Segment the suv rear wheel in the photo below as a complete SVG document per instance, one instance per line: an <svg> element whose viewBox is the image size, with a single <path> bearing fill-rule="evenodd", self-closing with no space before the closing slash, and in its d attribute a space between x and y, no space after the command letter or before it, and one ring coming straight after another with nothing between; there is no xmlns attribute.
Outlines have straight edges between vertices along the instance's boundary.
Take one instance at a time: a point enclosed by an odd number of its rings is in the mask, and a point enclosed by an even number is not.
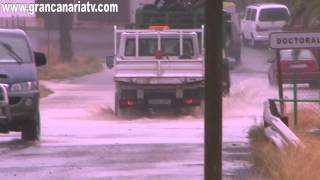
<svg viewBox="0 0 320 180"><path fill-rule="evenodd" d="M252 36L251 34L250 45L252 48L256 48L258 43L257 42L254 38L253 34Z"/></svg>
<svg viewBox="0 0 320 180"><path fill-rule="evenodd" d="M121 98L119 94L120 94L118 90L115 94L115 111L114 109L115 116L120 117L126 118L130 118L131 114L131 111L133 110L129 109L125 109L121 107L120 106L120 100Z"/></svg>
<svg viewBox="0 0 320 180"><path fill-rule="evenodd" d="M243 33L240 35L240 37L242 44L247 46L248 45L248 41L245 37Z"/></svg>
<svg viewBox="0 0 320 180"><path fill-rule="evenodd" d="M32 117L22 122L22 133L21 135L23 140L28 140L32 141L39 140L40 136L40 114L38 108Z"/></svg>
<svg viewBox="0 0 320 180"><path fill-rule="evenodd" d="M317 89L320 87L320 83L317 81L313 82L312 82L309 84L310 88Z"/></svg>
<svg viewBox="0 0 320 180"><path fill-rule="evenodd" d="M118 102L120 101L119 94L117 91L115 94L115 103L114 101L115 105L115 115L118 116L121 114L120 104L119 106L120 103Z"/></svg>
<svg viewBox="0 0 320 180"><path fill-rule="evenodd" d="M268 80L270 85L272 86L276 86L277 85L277 81L275 75L274 76L270 67L268 74Z"/></svg>

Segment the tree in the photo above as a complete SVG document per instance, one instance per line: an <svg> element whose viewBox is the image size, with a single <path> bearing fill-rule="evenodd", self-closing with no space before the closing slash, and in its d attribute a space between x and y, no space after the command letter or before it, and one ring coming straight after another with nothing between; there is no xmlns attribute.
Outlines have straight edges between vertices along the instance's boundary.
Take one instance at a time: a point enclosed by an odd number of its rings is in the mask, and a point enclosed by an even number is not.
<svg viewBox="0 0 320 180"><path fill-rule="evenodd" d="M248 1L263 2L274 2L284 4L288 6L291 12L291 13L290 17L288 21L287 30L292 30L295 26L299 25L299 27L303 27L303 30L310 31L320 30L320 1L318 0L262 0L250 0Z"/></svg>
<svg viewBox="0 0 320 180"><path fill-rule="evenodd" d="M59 29L59 33L60 37L59 41L60 49L60 56L61 60L65 62L70 61L72 60L73 56L72 41L71 34L73 19L73 14L71 13L61 13L58 15ZM70 0L62 0L62 2L60 0L59 3L72 3L70 1Z"/></svg>
<svg viewBox="0 0 320 180"><path fill-rule="evenodd" d="M314 31L316 30L320 30L320 1L318 0L241 0L242 5L246 5L254 3L263 3L270 2L279 3L287 5L291 12L290 18L289 18L287 27L285 28L288 30L292 30L295 26L300 25L298 26L303 27L304 30L310 30Z"/></svg>
<svg viewBox="0 0 320 180"><path fill-rule="evenodd" d="M73 56L72 41L71 34L72 24L72 20L73 20L71 15L67 13L62 13L58 15L59 27L59 33L60 37L59 41L60 49L60 54L61 60L65 62L67 61L71 61Z"/></svg>

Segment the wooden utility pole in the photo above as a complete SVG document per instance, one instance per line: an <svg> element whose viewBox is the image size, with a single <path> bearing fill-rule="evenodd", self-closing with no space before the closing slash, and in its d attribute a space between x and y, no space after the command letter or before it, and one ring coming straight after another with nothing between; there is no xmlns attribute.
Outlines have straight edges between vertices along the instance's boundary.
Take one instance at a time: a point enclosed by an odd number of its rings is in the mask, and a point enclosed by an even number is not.
<svg viewBox="0 0 320 180"><path fill-rule="evenodd" d="M207 0L206 3L205 45L206 50L205 53L205 75L206 79L205 82L205 163L204 174L205 180L222 180L222 73L223 69L222 48L222 27L223 23L222 8L222 0L218 0L212 1Z"/></svg>

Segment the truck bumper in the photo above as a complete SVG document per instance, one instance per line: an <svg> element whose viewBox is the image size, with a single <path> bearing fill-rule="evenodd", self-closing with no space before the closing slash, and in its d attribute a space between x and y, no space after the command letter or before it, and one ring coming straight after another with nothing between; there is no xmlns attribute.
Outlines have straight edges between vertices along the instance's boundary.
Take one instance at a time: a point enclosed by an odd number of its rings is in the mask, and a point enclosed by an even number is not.
<svg viewBox="0 0 320 180"><path fill-rule="evenodd" d="M152 85L142 86L134 86L136 87L128 86L118 86L117 91L119 95L119 100L118 98L120 108L131 108L135 107L144 108L169 107L176 107L195 106L199 106L204 96L204 86L201 84L195 84L191 85L174 85L156 86Z"/></svg>

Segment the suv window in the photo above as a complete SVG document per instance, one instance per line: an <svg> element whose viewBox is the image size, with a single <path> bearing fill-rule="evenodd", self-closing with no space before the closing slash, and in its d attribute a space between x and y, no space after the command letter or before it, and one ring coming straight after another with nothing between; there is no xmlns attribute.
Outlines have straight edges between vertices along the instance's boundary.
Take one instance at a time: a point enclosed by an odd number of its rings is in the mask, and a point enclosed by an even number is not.
<svg viewBox="0 0 320 180"><path fill-rule="evenodd" d="M31 56L30 52L29 47L26 40L24 38L12 36L6 36L0 36L0 59L0 63L5 62L16 62L6 47L4 47L1 43L4 44L14 51L23 61L24 63L28 63L31 62Z"/></svg>
<svg viewBox="0 0 320 180"><path fill-rule="evenodd" d="M249 8L248 7L245 19L248 20L250 20L251 15L251 11L253 11Z"/></svg>
<svg viewBox="0 0 320 180"><path fill-rule="evenodd" d="M297 49L293 50L294 49L290 49L286 50L281 50L280 56L281 54L281 60L291 61L292 60L315 60L315 58L313 54L310 50L303 49L301 50ZM296 56L297 57L295 59L294 56ZM296 55L295 54L296 52Z"/></svg>
<svg viewBox="0 0 320 180"><path fill-rule="evenodd" d="M260 11L259 20L262 21L283 21L287 20L288 16L288 12L287 9L283 8L266 8L268 9L263 9Z"/></svg>
<svg viewBox="0 0 320 180"><path fill-rule="evenodd" d="M179 52L180 48L179 43L179 39L177 38L163 38L165 39L161 39L161 50L163 55L166 56L179 56ZM142 38L140 39L139 40L139 56L154 56L157 49L157 39L155 38ZM194 55L194 51L193 47L192 40L191 38L185 38L187 39L183 39L183 54L188 56L192 56ZM135 39L127 39L126 41L125 56L135 56Z"/></svg>
<svg viewBox="0 0 320 180"><path fill-rule="evenodd" d="M252 9L250 19L251 21L255 21L256 19L257 10L256 9Z"/></svg>

